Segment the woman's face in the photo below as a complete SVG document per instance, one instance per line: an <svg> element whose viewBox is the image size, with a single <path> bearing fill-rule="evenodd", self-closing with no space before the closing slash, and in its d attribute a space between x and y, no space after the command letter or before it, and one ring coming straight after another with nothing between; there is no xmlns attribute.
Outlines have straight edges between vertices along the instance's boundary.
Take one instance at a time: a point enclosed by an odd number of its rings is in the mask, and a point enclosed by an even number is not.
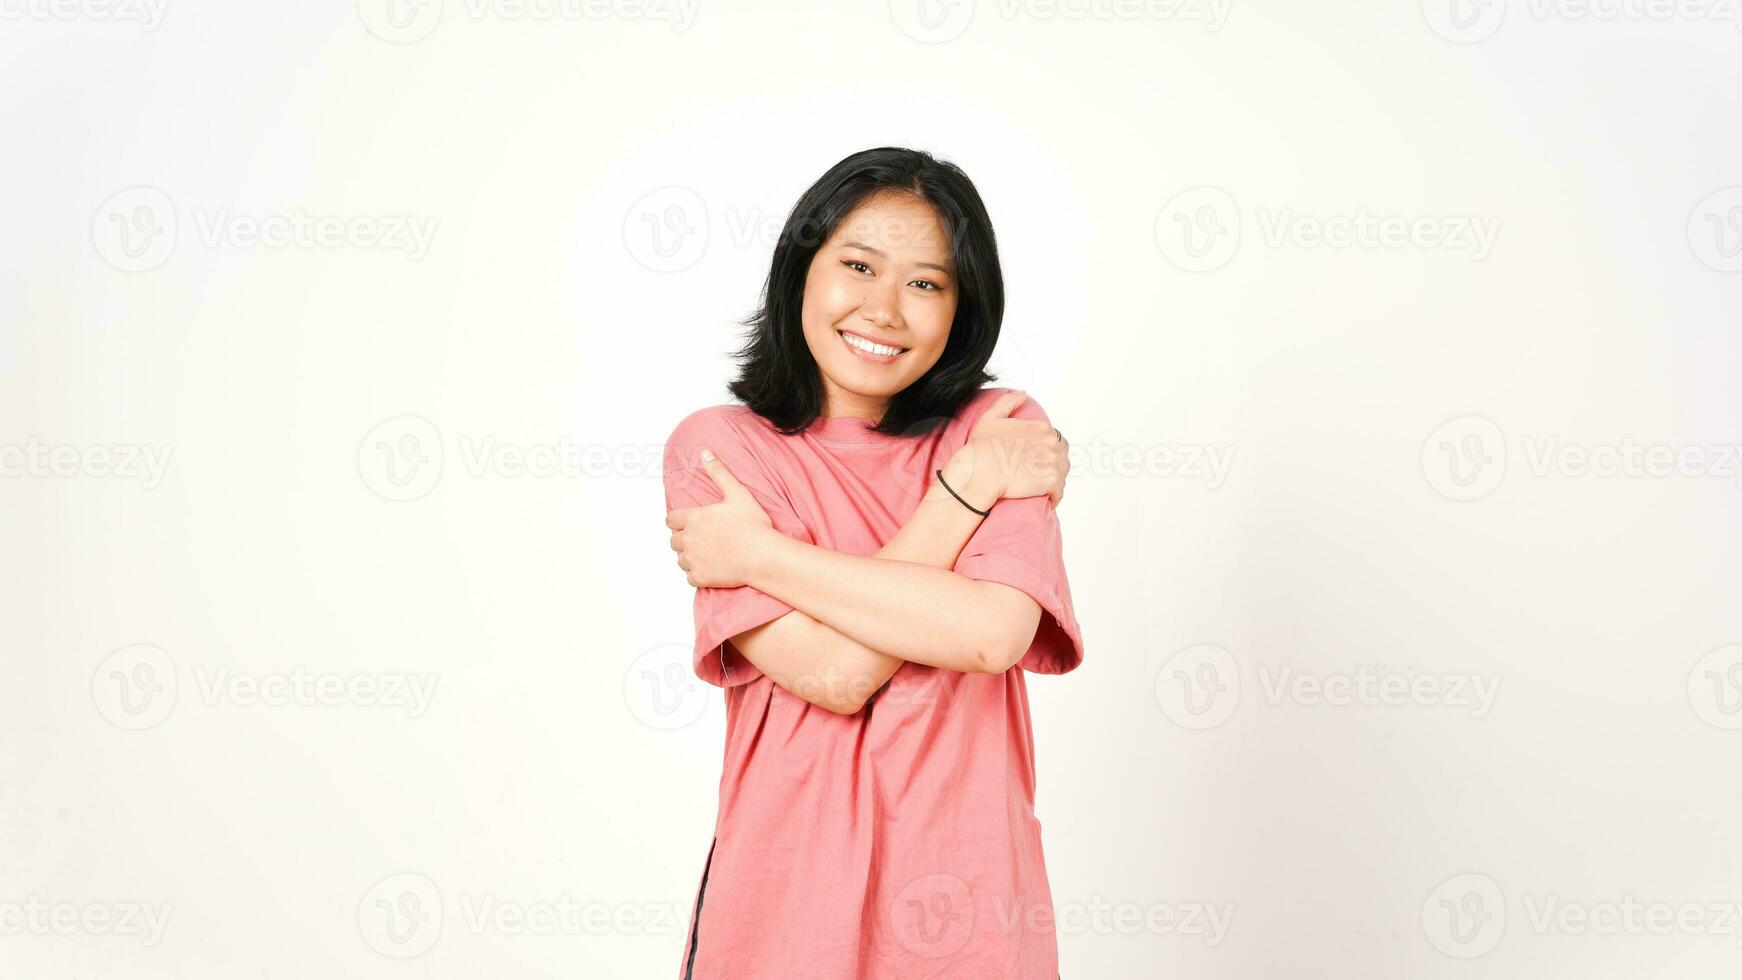
<svg viewBox="0 0 1742 980"><path fill-rule="evenodd" d="M821 373L826 399L825 415L880 419L890 398L926 373L942 357L959 298L945 225L929 205L911 195L885 192L870 196L846 217L812 258L803 292L802 321L806 341ZM853 346L855 341L880 345L876 352Z"/></svg>

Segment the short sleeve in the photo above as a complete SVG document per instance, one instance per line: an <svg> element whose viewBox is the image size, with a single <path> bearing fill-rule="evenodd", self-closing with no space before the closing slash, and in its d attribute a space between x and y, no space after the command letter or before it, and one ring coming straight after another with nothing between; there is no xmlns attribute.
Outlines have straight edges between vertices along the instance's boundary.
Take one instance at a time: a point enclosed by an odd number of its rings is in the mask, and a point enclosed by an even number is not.
<svg viewBox="0 0 1742 980"><path fill-rule="evenodd" d="M666 511L717 504L724 496L702 466L700 451L709 448L758 501L777 530L801 540L815 543L810 530L799 520L749 439L734 427L726 413L730 405L696 411L680 422L666 442L662 464ZM694 590L695 643L692 660L697 677L718 687L735 687L763 676L728 640L742 631L776 620L794 608L748 585L729 589L703 587Z"/></svg>
<svg viewBox="0 0 1742 980"><path fill-rule="evenodd" d="M1060 674L1074 670L1083 660L1083 648L1063 561L1062 534L1056 511L1047 495L1023 498L998 499L962 551L953 570L971 579L999 582L1021 590L1036 601L1043 611L1033 641L1016 665L1033 673ZM1012 413L1012 417L1047 420L1047 416L1031 395Z"/></svg>

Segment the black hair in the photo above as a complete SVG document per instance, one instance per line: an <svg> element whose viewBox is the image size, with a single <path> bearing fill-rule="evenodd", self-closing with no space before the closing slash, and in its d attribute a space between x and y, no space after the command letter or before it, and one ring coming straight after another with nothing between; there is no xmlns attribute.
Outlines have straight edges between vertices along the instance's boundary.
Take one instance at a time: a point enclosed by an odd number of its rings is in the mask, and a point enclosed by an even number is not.
<svg viewBox="0 0 1742 980"><path fill-rule="evenodd" d="M983 385L997 378L985 370L998 339L1004 307L1003 281L991 220L974 185L958 166L916 149L881 147L854 153L835 164L801 196L788 217L775 246L760 308L741 324L750 328L734 357L739 363L738 377L727 386L731 394L788 436L803 431L825 408L821 372L805 340L801 318L804 286L813 257L849 213L866 199L884 192L908 193L934 207L944 224L956 269L957 305L943 354L929 370L893 396L875 431L895 435L921 435L952 419Z"/></svg>

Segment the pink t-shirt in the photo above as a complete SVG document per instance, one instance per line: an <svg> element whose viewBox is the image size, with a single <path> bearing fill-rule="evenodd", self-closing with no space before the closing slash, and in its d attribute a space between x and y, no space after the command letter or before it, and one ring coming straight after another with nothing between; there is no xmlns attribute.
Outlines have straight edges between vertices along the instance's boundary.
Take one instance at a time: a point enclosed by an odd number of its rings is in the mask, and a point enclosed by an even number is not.
<svg viewBox="0 0 1742 980"><path fill-rule="evenodd" d="M1060 525L1048 497L998 500L961 552L954 571L974 579L1006 583L1032 596L1044 611L1035 638L1018 667L1001 674L971 674L905 662L859 713L844 717L812 704L774 684L725 640L793 609L752 587L696 589L694 666L700 679L726 689L727 729L718 815L679 976L698 980L1056 980L1057 956L1051 899L1034 808L1035 772L1025 673L1065 673L1080 664L1083 650L1063 564ZM664 467L667 511L719 502L721 494L699 463L705 445L756 498L780 532L837 552L872 556L903 524L986 407L1005 389L988 387L945 426L918 438L880 435L851 418L821 418L802 435L784 436L742 404L707 407L681 420L666 444ZM1040 406L1029 397L1012 416L1045 419Z"/></svg>

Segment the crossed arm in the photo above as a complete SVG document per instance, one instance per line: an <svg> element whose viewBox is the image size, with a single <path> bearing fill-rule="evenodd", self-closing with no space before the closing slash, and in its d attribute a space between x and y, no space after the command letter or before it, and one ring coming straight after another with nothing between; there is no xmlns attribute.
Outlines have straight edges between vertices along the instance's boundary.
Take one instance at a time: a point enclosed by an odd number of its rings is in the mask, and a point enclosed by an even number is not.
<svg viewBox="0 0 1742 980"><path fill-rule="evenodd" d="M793 607L793 611L729 639L745 658L782 688L818 706L842 714L856 713L905 661L967 672L1000 673L1011 668L1030 646L1042 613L1033 597L1002 583L974 580L952 571L960 552L982 520L935 481L905 525L872 557L842 554L769 530L744 568L749 585ZM944 476L968 500L985 509L1003 493L989 478L980 480L951 463Z"/></svg>
<svg viewBox="0 0 1742 980"><path fill-rule="evenodd" d="M960 552L979 526L982 516L961 505L943 484L934 480L906 524L872 557L842 554L804 542L777 529L752 493L703 445L702 467L721 494L717 503L669 511L666 524L674 530L671 543L691 585L701 588L752 587L792 608L785 615L727 638L751 664L790 693L837 713L854 714L906 662L965 672L1002 674L1019 662L1034 640L1043 613L1037 601L1015 586L969 578L953 571ZM1007 389L979 414L966 440L942 468L949 486L986 510L1002 499L1047 495L1057 504L1069 469L1068 443L1025 392ZM700 433L673 434L678 446L694 445Z"/></svg>

